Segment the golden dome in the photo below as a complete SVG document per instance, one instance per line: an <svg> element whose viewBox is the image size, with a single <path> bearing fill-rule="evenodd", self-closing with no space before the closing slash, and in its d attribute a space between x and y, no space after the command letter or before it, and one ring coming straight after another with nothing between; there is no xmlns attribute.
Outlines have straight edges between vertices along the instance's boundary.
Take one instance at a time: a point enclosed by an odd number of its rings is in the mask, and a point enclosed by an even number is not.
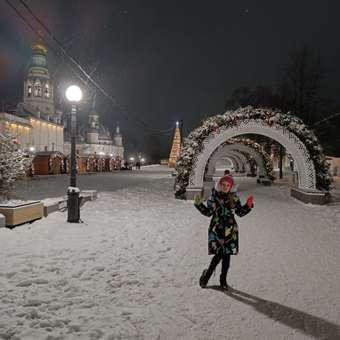
<svg viewBox="0 0 340 340"><path fill-rule="evenodd" d="M32 43L31 47L34 53L42 54L46 55L48 51L48 48L40 37L33 43Z"/></svg>

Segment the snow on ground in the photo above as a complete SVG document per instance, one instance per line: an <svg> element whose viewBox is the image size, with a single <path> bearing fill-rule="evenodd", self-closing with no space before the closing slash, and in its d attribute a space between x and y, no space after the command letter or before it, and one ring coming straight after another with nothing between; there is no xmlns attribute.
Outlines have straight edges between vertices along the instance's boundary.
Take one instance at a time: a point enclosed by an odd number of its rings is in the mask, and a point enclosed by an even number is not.
<svg viewBox="0 0 340 340"><path fill-rule="evenodd" d="M80 211L84 224L66 224L66 213L57 212L40 221L12 229L0 229L0 338L25 340L96 339L279 339L340 339L340 267L339 263L340 227L340 206L319 207L303 204L290 198L285 187L259 187L249 179L237 179L240 183L240 196L243 200L250 193L254 193L255 209L240 220L240 255L232 257L228 283L236 289L227 294L216 289L219 275L213 276L206 290L198 286L199 276L211 259L207 254L207 228L209 219L199 214L191 202L175 200L172 192L173 178L165 174L163 178L113 192L100 193L98 201L86 203Z"/></svg>

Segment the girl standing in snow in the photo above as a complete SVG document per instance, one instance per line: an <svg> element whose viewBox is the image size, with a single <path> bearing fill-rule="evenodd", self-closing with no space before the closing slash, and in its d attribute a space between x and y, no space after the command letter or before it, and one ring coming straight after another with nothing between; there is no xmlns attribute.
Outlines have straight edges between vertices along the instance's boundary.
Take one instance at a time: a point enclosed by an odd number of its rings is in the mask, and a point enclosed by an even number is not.
<svg viewBox="0 0 340 340"><path fill-rule="evenodd" d="M220 279L220 285L222 289L228 289L226 278L230 263L230 256L238 254L238 226L234 216L234 212L241 217L249 213L253 207L253 196L247 198L246 204L242 205L239 198L235 192L231 192L234 182L233 178L228 175L224 175L218 182L216 186L212 191L211 197L207 201L207 205L204 204L200 195L195 195L195 207L204 215L209 217L212 216L208 231L208 251L209 255L214 255L211 261L209 268L204 270L199 281L201 287L205 288L218 263L222 260L222 265Z"/></svg>

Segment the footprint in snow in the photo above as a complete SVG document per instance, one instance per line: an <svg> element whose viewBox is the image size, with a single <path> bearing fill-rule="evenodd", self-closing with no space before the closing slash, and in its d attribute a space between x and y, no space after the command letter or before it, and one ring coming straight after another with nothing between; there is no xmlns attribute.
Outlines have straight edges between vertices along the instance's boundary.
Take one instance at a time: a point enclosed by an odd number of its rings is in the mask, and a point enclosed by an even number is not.
<svg viewBox="0 0 340 340"><path fill-rule="evenodd" d="M18 273L16 272L9 272L4 275L9 279L10 279Z"/></svg>
<svg viewBox="0 0 340 340"><path fill-rule="evenodd" d="M167 247L167 248L159 250L158 253L165 253L171 251L172 248L171 247Z"/></svg>
<svg viewBox="0 0 340 340"><path fill-rule="evenodd" d="M48 284L49 282L49 281L44 279L38 278L36 279L34 279L24 280L20 282L15 286L20 287L27 287L32 285L33 284L39 284L37 285L44 284Z"/></svg>

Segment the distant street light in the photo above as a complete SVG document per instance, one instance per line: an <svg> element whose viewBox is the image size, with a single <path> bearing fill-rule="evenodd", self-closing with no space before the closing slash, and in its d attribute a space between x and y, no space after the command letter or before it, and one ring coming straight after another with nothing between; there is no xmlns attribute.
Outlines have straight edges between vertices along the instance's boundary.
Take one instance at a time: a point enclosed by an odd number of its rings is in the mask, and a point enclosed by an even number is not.
<svg viewBox="0 0 340 340"><path fill-rule="evenodd" d="M68 197L67 205L68 211L68 216L67 221L73 223L79 223L80 217L79 193L80 191L76 184L76 175L77 171L76 166L76 122L77 104L82 98L82 92L80 88L76 85L72 85L67 88L66 93L66 97L71 104L71 161L70 182L70 186L67 191Z"/></svg>
<svg viewBox="0 0 340 340"><path fill-rule="evenodd" d="M130 159L129 160L133 162L135 159L134 157L130 157Z"/></svg>
<svg viewBox="0 0 340 340"><path fill-rule="evenodd" d="M35 150L35 148L36 147L33 146L29 147L29 151L32 152L36 151Z"/></svg>
<svg viewBox="0 0 340 340"><path fill-rule="evenodd" d="M141 162L144 163L145 162L145 158L141 158Z"/></svg>

